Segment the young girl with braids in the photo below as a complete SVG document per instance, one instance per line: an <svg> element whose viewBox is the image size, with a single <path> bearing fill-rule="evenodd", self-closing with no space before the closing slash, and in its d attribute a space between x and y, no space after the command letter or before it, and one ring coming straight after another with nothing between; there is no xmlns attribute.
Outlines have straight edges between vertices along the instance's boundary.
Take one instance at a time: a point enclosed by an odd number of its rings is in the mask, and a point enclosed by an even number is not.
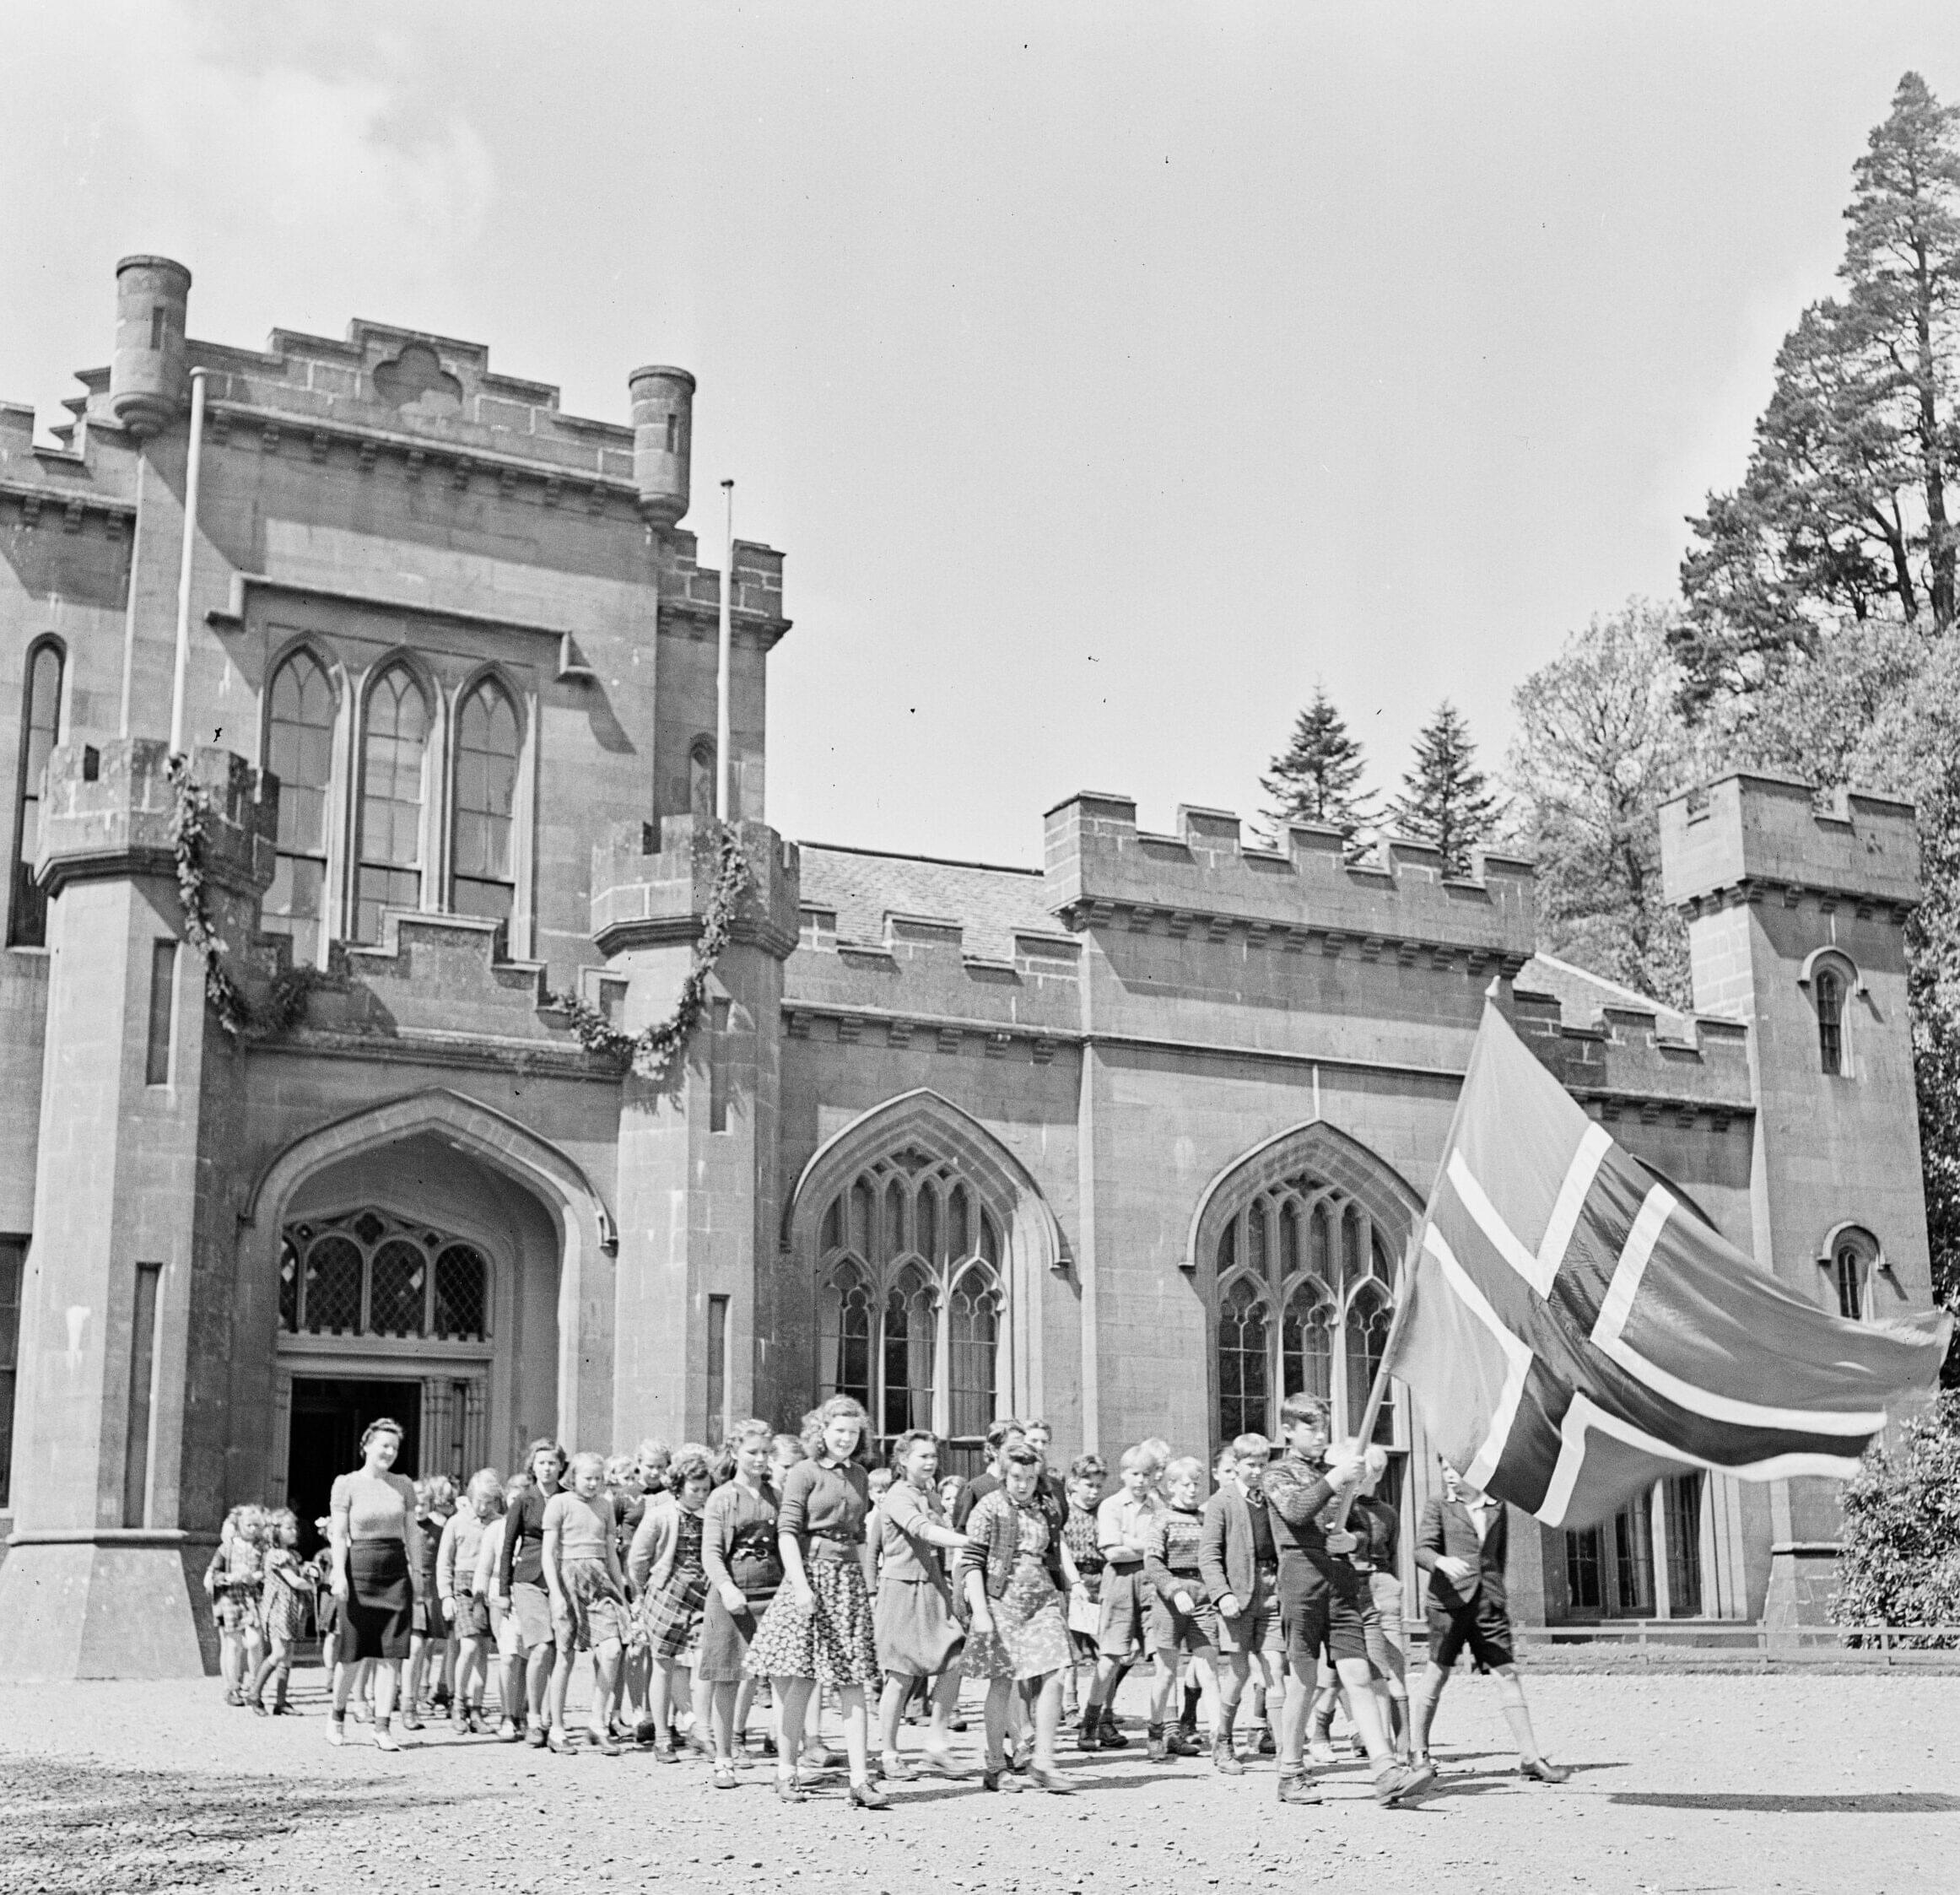
<svg viewBox="0 0 1960 1895"><path fill-rule="evenodd" d="M856 1458L869 1423L865 1410L853 1397L835 1394L814 1411L804 1438L810 1458L792 1466L784 1483L778 1521L778 1547L786 1579L760 1625L744 1665L750 1676L770 1677L779 1708L778 1795L787 1802L805 1800L796 1769L811 1696L820 1682L835 1692L845 1724L851 1804L867 1809L885 1810L889 1799L871 1781L867 1693L876 1687L879 1670L869 1589L872 1552L865 1536L870 1504L865 1471Z"/></svg>
<svg viewBox="0 0 1960 1895"><path fill-rule="evenodd" d="M701 1558L708 1581L695 1680L696 1693L709 1701L715 1757L713 1782L716 1789L737 1788L738 1698L743 1684L743 1663L758 1632L759 1621L780 1591L783 1571L777 1541L780 1496L769 1477L773 1434L768 1423L749 1419L733 1430L732 1477L711 1493L703 1511Z"/></svg>
<svg viewBox="0 0 1960 1895"><path fill-rule="evenodd" d="M673 1763L680 1754L672 1732L678 1673L682 1702L693 1694L688 1685L698 1656L708 1580L702 1560L703 1511L713 1487L712 1466L706 1448L690 1442L676 1452L665 1477L674 1504L664 1509L647 1507L629 1554L628 1572L640 1593L638 1617L652 1666L649 1716L656 1730L654 1754L657 1762ZM703 1705L695 1706L698 1739L705 1741L707 1723Z"/></svg>
<svg viewBox="0 0 1960 1895"><path fill-rule="evenodd" d="M262 1715L296 1715L287 1699L294 1646L305 1634L313 1591L310 1568L300 1561L298 1552L298 1520L290 1509L280 1509L267 1518L267 1544L262 1564L261 1613L267 1651L251 1677L248 1697L252 1709ZM262 1698L267 1681L276 1680L273 1703L267 1708Z"/></svg>
<svg viewBox="0 0 1960 1895"><path fill-rule="evenodd" d="M1023 1444L1012 1443L1002 1451L1002 1486L981 1497L969 1516L960 1568L971 1615L964 1666L967 1676L986 1680L987 1758L982 1781L990 1791L1021 1789L1007 1751L1009 1703L1016 1687L1032 1703L1035 1749L1029 1780L1039 1790L1066 1795L1074 1788L1059 1772L1055 1747L1061 1702L1061 1676L1072 1659L1061 1594L1047 1570L1049 1527L1038 1496L1042 1457ZM1066 1544L1060 1550L1066 1584L1072 1591L1079 1580Z"/></svg>
<svg viewBox="0 0 1960 1895"><path fill-rule="evenodd" d="M264 1653L259 1612L263 1510L246 1504L231 1509L221 1528L219 1546L205 1574L205 1586L210 1595L220 1641L220 1670L226 1684L225 1703L242 1707Z"/></svg>

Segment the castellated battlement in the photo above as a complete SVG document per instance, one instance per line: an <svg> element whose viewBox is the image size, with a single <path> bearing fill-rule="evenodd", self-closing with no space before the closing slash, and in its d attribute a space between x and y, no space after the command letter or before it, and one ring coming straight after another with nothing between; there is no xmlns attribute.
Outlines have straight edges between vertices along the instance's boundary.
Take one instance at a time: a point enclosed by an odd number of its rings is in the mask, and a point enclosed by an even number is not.
<svg viewBox="0 0 1960 1895"><path fill-rule="evenodd" d="M1245 933L1255 942L1336 953L1348 943L1366 953L1388 945L1461 950L1476 960L1513 972L1533 951L1533 864L1493 850L1477 851L1471 878L1446 877L1438 850L1408 839L1386 838L1374 858L1350 863L1341 830L1304 822L1288 826L1284 850L1246 847L1239 818L1232 813L1182 807L1174 836L1140 831L1132 799L1083 791L1048 812L1045 825L1046 905L1076 928L1122 924L1131 931L1145 931L1160 923L1173 935Z"/></svg>
<svg viewBox="0 0 1960 1895"><path fill-rule="evenodd" d="M1790 901L1804 893L1868 911L1890 908L1900 921L1919 901L1920 890L1919 841L1912 804L1839 787L1826 807L1819 807L1814 786L1797 780L1737 772L1689 791L1664 805L1660 813L1665 897L1687 910L1747 897L1751 891L1780 890Z"/></svg>
<svg viewBox="0 0 1960 1895"><path fill-rule="evenodd" d="M609 958L629 950L698 939L712 900L720 865L719 825L688 814L666 817L660 823L615 823L593 849L591 912L592 934L601 951ZM790 954L798 938L798 850L764 823L743 822L737 826L750 875L734 920L734 938L759 943L781 958Z"/></svg>
<svg viewBox="0 0 1960 1895"><path fill-rule="evenodd" d="M1708 1015L1686 1018L1655 1008L1608 1004L1596 1011L1589 1023L1572 1020L1558 996L1530 991L1520 982L1510 997L1509 1017L1520 1037L1582 1103L1608 1121L1628 1111L1651 1124L1666 1115L1686 1125L1704 1112L1720 1124L1752 1115L1754 1109L1747 1025Z"/></svg>
<svg viewBox="0 0 1960 1895"><path fill-rule="evenodd" d="M51 894L70 882L109 875L150 874L175 876L175 826L179 794L168 773L169 746L161 739L119 738L98 745L59 745L49 754L40 806L36 876ZM278 786L276 776L258 772L230 751L204 747L192 759L192 775L208 802L202 842L203 872L210 883L256 899L275 873Z"/></svg>

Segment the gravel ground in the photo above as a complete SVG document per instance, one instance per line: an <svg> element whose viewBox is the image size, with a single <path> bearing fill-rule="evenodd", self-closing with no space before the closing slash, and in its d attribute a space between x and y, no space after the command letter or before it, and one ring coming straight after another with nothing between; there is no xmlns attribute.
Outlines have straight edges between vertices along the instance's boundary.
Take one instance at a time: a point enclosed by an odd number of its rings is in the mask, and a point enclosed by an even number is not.
<svg viewBox="0 0 1960 1895"><path fill-rule="evenodd" d="M303 1718L268 1721L223 1705L218 1683L0 1687L0 1891L283 1890L496 1887L501 1895L656 1887L713 1892L1003 1891L1034 1895L1365 1883L1370 1890L1598 1892L1604 1895L1951 1891L1960 1878L1960 1678L1542 1675L1531 1683L1540 1741L1576 1773L1563 1788L1524 1785L1512 1775L1496 1693L1487 1679L1455 1680L1439 1723L1442 1783L1418 1809L1379 1811L1358 1769L1336 1768L1320 1809L1279 1807L1269 1760L1232 1780L1197 1760L1153 1767L1141 1748L1066 1763L1077 1796L986 1796L975 1783L900 1785L888 1813L859 1813L845 1804L841 1779L801 1808L777 1803L765 1765L734 1793L713 1791L704 1765L659 1766L648 1756L563 1757L433 1731L399 1757L376 1752L361 1733L337 1752L327 1744L321 1672L294 1675Z"/></svg>

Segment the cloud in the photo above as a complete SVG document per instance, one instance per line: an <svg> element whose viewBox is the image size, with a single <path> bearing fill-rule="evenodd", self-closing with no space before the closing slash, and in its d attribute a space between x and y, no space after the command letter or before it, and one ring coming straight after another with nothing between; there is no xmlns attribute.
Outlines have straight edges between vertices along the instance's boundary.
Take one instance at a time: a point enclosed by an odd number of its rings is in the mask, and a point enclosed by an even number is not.
<svg viewBox="0 0 1960 1895"><path fill-rule="evenodd" d="M444 78L440 40L413 37L389 24L399 15L344 3L328 8L197 4L183 0L86 0L58 8L10 9L0 28L0 66L10 73L9 137L17 160L31 153L35 189L0 214L15 267L70 272L108 251L161 250L191 264L202 289L225 281L319 280L323 267L358 256L364 273L408 289L441 278L469 256L489 218L497 182L490 147ZM219 334L213 315L193 314L194 331Z"/></svg>

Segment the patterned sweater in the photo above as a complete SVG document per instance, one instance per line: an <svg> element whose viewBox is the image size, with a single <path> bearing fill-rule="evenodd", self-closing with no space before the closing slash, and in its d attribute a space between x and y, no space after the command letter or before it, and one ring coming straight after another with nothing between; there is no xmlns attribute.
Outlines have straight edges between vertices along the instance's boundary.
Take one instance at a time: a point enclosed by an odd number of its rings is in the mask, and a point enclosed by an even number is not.
<svg viewBox="0 0 1960 1895"><path fill-rule="evenodd" d="M1209 1598L1201 1575L1203 1518L1201 1511L1168 1507L1151 1523L1143 1569L1161 1601L1168 1606L1178 1592L1188 1593L1196 1604L1202 1605Z"/></svg>

